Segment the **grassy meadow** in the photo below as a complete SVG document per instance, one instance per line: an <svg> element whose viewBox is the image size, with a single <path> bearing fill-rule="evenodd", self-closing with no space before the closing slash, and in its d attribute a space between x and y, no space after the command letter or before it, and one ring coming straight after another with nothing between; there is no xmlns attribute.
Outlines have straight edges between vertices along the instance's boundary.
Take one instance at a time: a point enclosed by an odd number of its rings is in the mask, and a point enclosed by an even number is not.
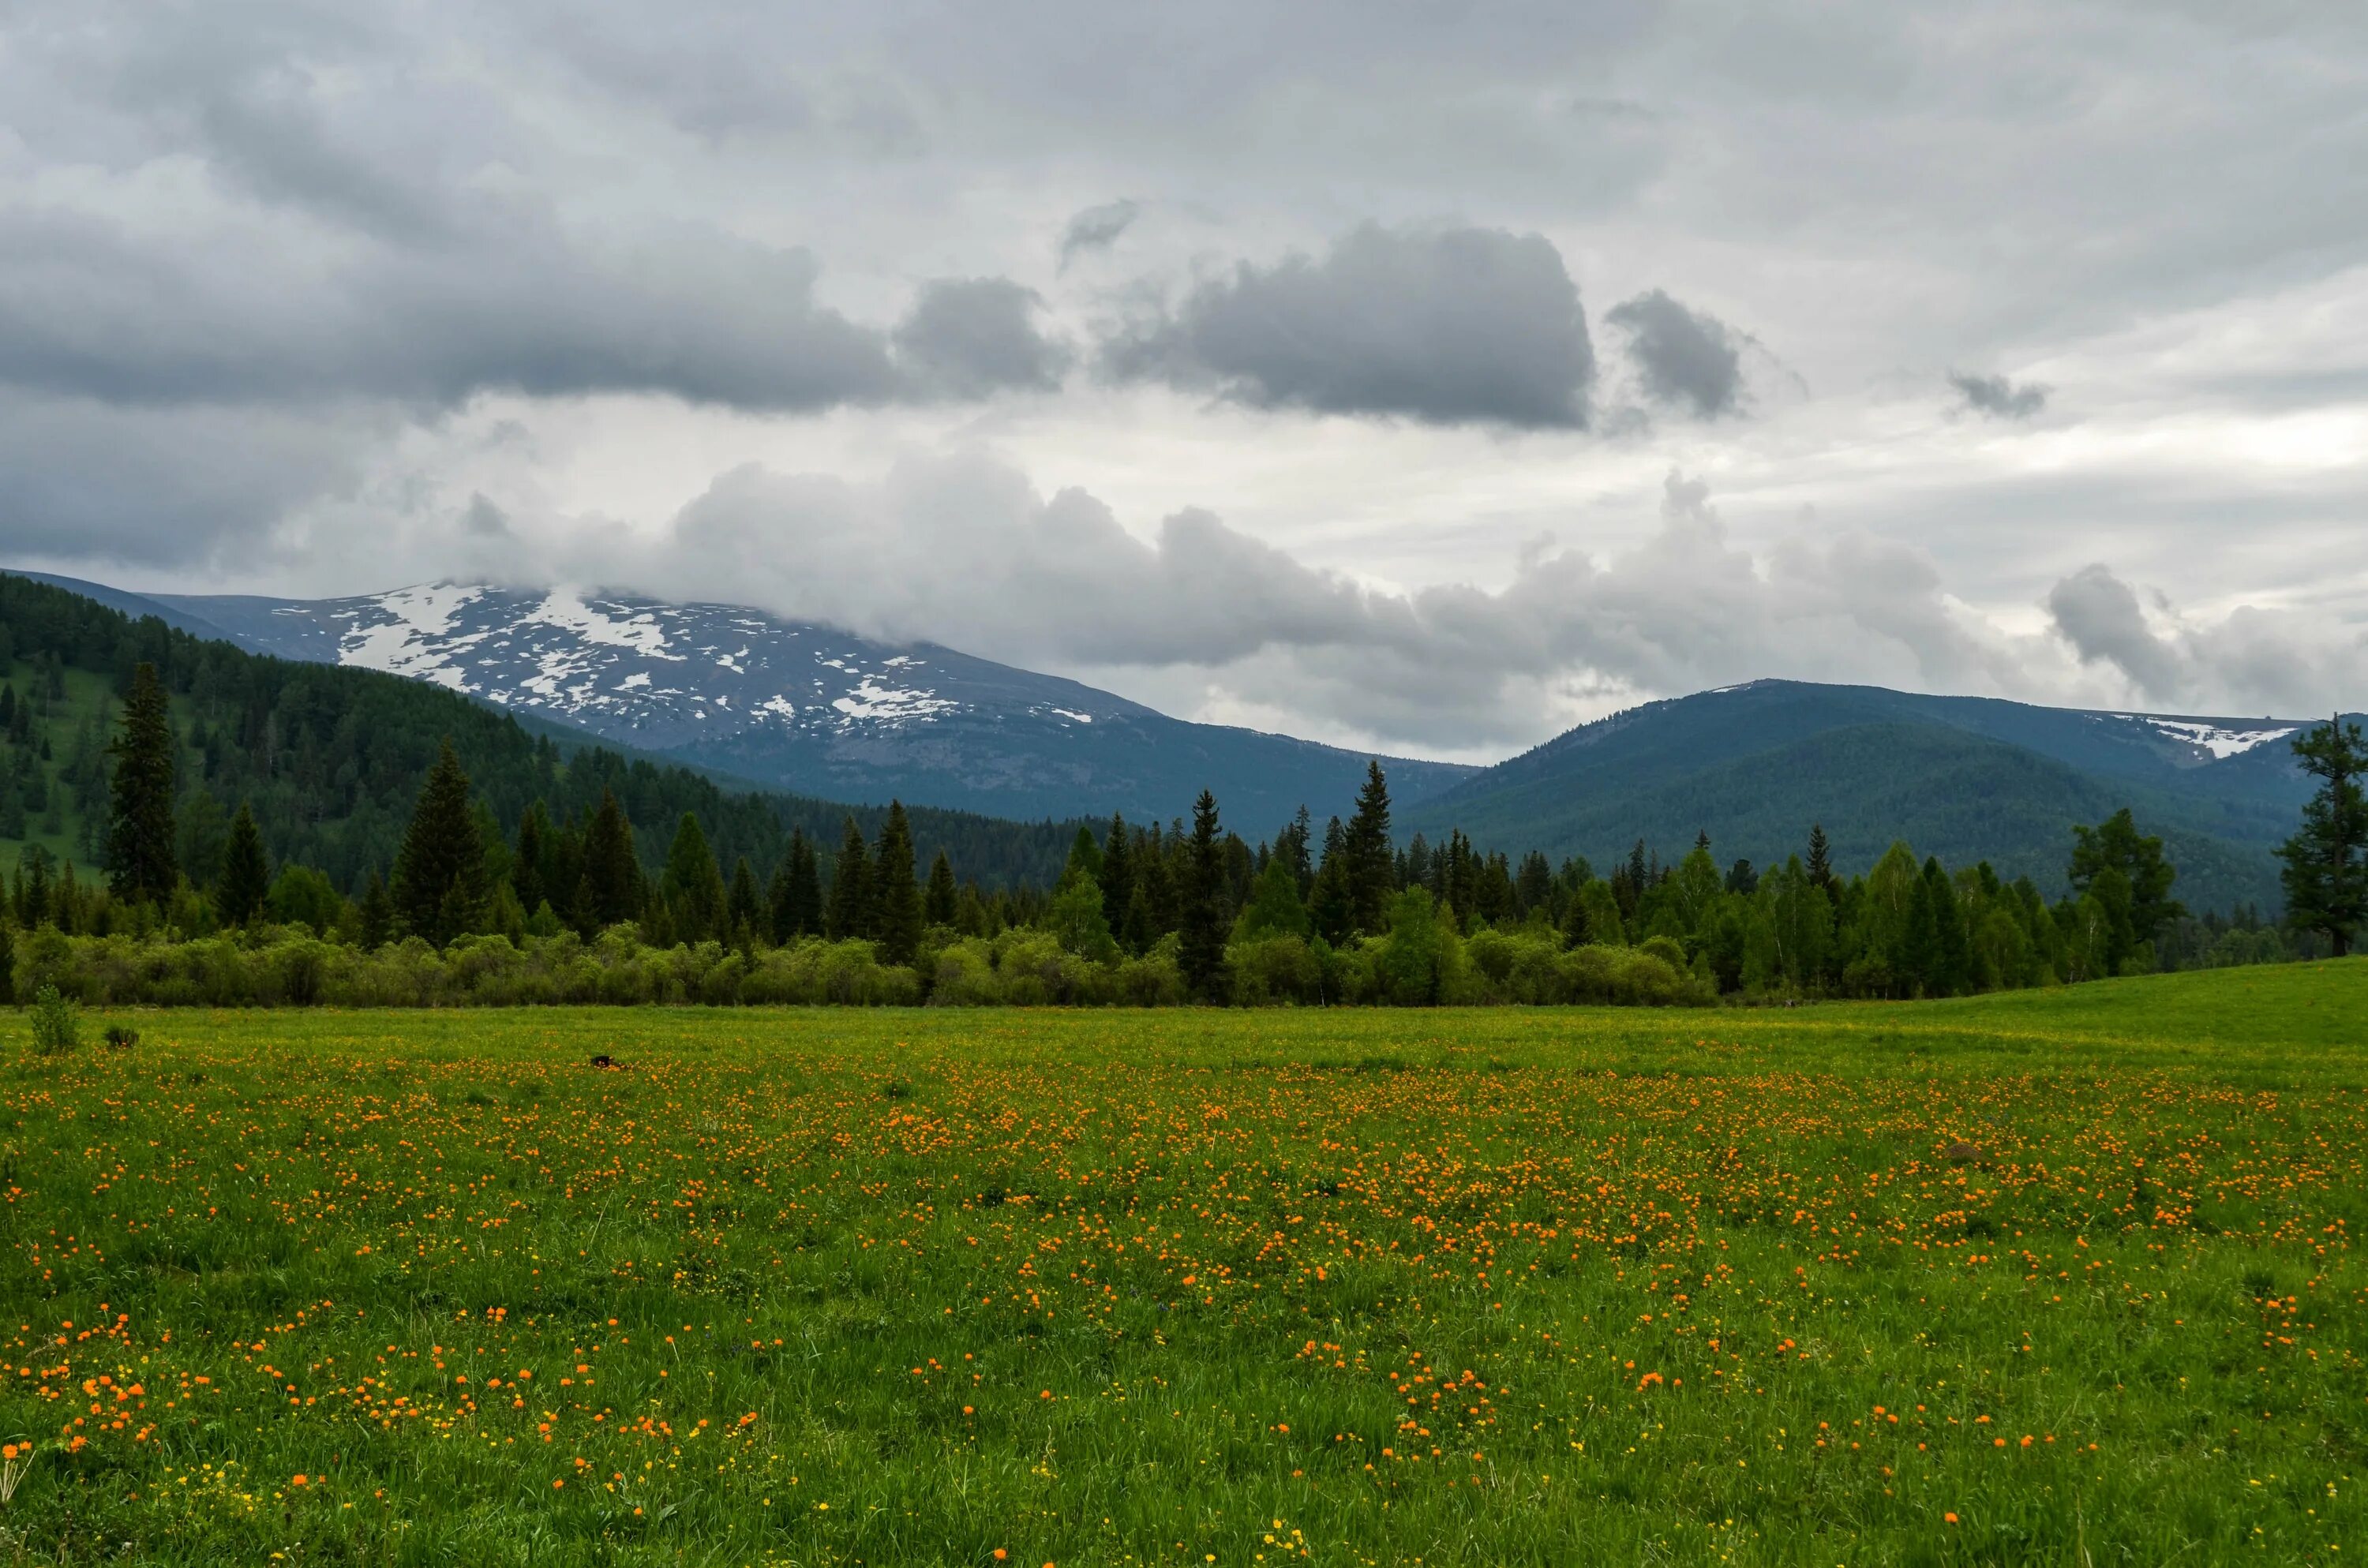
<svg viewBox="0 0 2368 1568"><path fill-rule="evenodd" d="M918 1012L710 1010L149 1013L85 1017L79 1054L36 1058L23 1015L0 1015L0 1299L8 1362L0 1387L0 1551L17 1562L891 1564L2339 1562L2368 1553L2368 1320L2352 1233L2368 1226L2368 960L2149 978L1945 1003L1753 1011ZM97 1041L109 1021L138 1028L128 1051Z"/></svg>

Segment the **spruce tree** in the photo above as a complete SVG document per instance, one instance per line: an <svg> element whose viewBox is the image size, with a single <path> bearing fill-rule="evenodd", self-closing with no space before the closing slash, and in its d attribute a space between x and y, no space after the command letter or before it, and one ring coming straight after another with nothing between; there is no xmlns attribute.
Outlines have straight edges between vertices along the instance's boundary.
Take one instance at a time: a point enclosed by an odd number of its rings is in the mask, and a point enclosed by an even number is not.
<svg viewBox="0 0 2368 1568"><path fill-rule="evenodd" d="M924 900L924 916L927 926L952 927L958 920L960 904L957 884L948 854L941 846L934 858Z"/></svg>
<svg viewBox="0 0 2368 1568"><path fill-rule="evenodd" d="M231 824L223 851L222 869L216 892L217 911L225 923L235 927L249 924L264 907L268 894L270 876L268 858L249 804L243 801Z"/></svg>
<svg viewBox="0 0 2368 1568"><path fill-rule="evenodd" d="M873 912L868 849L859 825L851 814L846 818L843 837L828 896L826 931L831 939L840 941L868 937L872 934Z"/></svg>
<svg viewBox="0 0 2368 1568"><path fill-rule="evenodd" d="M767 926L766 909L752 869L746 857L737 857L726 900L727 940L743 945L753 941Z"/></svg>
<svg viewBox="0 0 2368 1568"><path fill-rule="evenodd" d="M1828 840L1820 824L1814 824L1809 839L1805 871L1811 884L1823 891L1828 890L1834 881L1830 861Z"/></svg>
<svg viewBox="0 0 2368 1568"><path fill-rule="evenodd" d="M1225 999L1225 943L1227 921L1224 906L1224 867L1220 846L1218 810L1212 792L1203 790L1195 803L1191 835L1185 847L1178 963L1188 994L1199 1001L1221 1003Z"/></svg>
<svg viewBox="0 0 2368 1568"><path fill-rule="evenodd" d="M1395 895L1395 865L1391 843L1390 803L1383 772L1377 759L1370 762L1366 783L1360 788L1354 812L1345 831L1346 869L1354 929L1377 935L1385 928L1388 910Z"/></svg>
<svg viewBox="0 0 2368 1568"><path fill-rule="evenodd" d="M1124 930L1133 896L1135 875L1130 831L1120 815L1113 814L1101 851L1100 883L1106 921L1123 944L1126 940Z"/></svg>
<svg viewBox="0 0 2368 1568"><path fill-rule="evenodd" d="M2301 829L2281 847L2282 880L2291 926L2325 934L2336 957L2350 953L2362 924L2368 924L2368 746L2357 723L2345 724L2340 714L2292 744L2302 771L2322 782L2304 809Z"/></svg>
<svg viewBox="0 0 2368 1568"><path fill-rule="evenodd" d="M510 881L521 908L530 911L536 909L548 896L542 875L543 841L551 827L542 801L538 798L521 817L510 867Z"/></svg>
<svg viewBox="0 0 2368 1568"><path fill-rule="evenodd" d="M2171 919L2185 913L2183 905L2168 895L2179 874L2165 857L2162 838L2139 834L2129 808L2123 807L2099 826L2075 825L2075 846L2066 876L2076 898L2087 892L2099 874L2110 867L2126 879L2130 892L2128 944L2150 943ZM2130 954L2119 950L2113 955L2116 972Z"/></svg>
<svg viewBox="0 0 2368 1568"><path fill-rule="evenodd" d="M726 937L726 892L717 863L696 813L686 812L681 818L662 873L661 887L671 917L677 940L691 944Z"/></svg>
<svg viewBox="0 0 2368 1568"><path fill-rule="evenodd" d="M923 916L909 820L900 802L893 800L879 836L873 866L872 889L875 927L883 962L909 965L917 957L923 928ZM1081 828L1080 835L1090 849L1091 835Z"/></svg>
<svg viewBox="0 0 2368 1568"><path fill-rule="evenodd" d="M177 882L175 807L175 744L170 728L166 696L153 663L137 664L117 736L108 748L113 766L107 865L114 895L128 902L162 901L171 895Z"/></svg>
<svg viewBox="0 0 2368 1568"><path fill-rule="evenodd" d="M398 856L391 891L398 926L407 935L418 935L438 948L478 927L490 898L485 846L470 797L469 781L448 736L421 791Z"/></svg>
<svg viewBox="0 0 2368 1568"><path fill-rule="evenodd" d="M365 950L374 951L393 938L393 913L392 900L383 878L374 868L370 874L359 909L361 943Z"/></svg>
<svg viewBox="0 0 2368 1568"><path fill-rule="evenodd" d="M605 790L585 834L582 869L576 899L576 918L588 937L615 925L640 918L646 894L631 823L612 790Z"/></svg>
<svg viewBox="0 0 2368 1568"><path fill-rule="evenodd" d="M776 945L785 946L802 937L819 934L823 925L823 903L816 856L802 829L792 831L786 855L775 873L769 892L772 938Z"/></svg>
<svg viewBox="0 0 2368 1568"><path fill-rule="evenodd" d="M1321 860L1311 885L1307 904L1315 935L1335 947L1347 941L1354 927L1354 905L1349 887L1345 830L1337 815L1328 821Z"/></svg>

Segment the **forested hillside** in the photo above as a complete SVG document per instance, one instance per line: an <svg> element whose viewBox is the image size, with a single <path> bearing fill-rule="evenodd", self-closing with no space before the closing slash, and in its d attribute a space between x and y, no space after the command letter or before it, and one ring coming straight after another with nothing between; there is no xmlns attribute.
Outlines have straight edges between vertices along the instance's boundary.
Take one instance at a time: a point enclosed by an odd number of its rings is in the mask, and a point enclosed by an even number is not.
<svg viewBox="0 0 2368 1568"><path fill-rule="evenodd" d="M272 861L316 866L340 891L358 893L371 870L387 871L441 739L450 735L484 808L507 840L538 798L561 820L588 814L608 790L622 803L647 866L655 869L684 812L696 812L725 868L745 856L760 876L769 875L794 828L825 846L838 843L849 807L802 797L730 788L696 771L542 733L442 688L378 673L265 658L12 574L0 574L0 863L13 868L27 843L89 870L97 864L104 834L106 741L135 665L153 662L165 684L181 755L178 812L182 868L200 886L213 881L236 808L249 802ZM1048 885L1061 871L1076 824L1012 823L966 812L920 808L909 812L916 850L927 864L940 850L982 886ZM852 809L865 834L877 835L885 808Z"/></svg>

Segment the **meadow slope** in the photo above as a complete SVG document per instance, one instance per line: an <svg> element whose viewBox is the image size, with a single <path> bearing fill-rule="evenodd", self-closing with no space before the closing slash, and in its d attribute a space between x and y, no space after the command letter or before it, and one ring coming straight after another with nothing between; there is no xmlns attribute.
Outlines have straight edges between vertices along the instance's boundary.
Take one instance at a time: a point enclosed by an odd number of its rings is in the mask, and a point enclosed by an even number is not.
<svg viewBox="0 0 2368 1568"><path fill-rule="evenodd" d="M2160 977L1946 1003L1718 1012L886 1013L666 1010L120 1015L138 1044L37 1059L17 1015L0 1086L8 1376L0 1384L0 1531L31 1561L564 1563L1998 1562L2335 1562L2367 1550L2353 1483L2368 1455L2362 1276L2350 1237L2368 1221L2368 961Z"/></svg>

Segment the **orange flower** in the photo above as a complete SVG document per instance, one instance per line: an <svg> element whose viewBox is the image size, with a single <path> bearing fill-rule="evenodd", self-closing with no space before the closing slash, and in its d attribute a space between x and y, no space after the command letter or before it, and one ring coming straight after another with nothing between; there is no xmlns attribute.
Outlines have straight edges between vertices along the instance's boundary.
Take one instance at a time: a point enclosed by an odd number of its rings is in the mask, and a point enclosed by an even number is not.
<svg viewBox="0 0 2368 1568"><path fill-rule="evenodd" d="M1959 1522L1959 1516L1953 1512L1945 1512L1944 1517L1944 1522L1954 1525Z"/></svg>
<svg viewBox="0 0 2368 1568"><path fill-rule="evenodd" d="M308 1484L308 1475L300 1472L293 1475L290 1483L295 1486L302 1487Z"/></svg>

